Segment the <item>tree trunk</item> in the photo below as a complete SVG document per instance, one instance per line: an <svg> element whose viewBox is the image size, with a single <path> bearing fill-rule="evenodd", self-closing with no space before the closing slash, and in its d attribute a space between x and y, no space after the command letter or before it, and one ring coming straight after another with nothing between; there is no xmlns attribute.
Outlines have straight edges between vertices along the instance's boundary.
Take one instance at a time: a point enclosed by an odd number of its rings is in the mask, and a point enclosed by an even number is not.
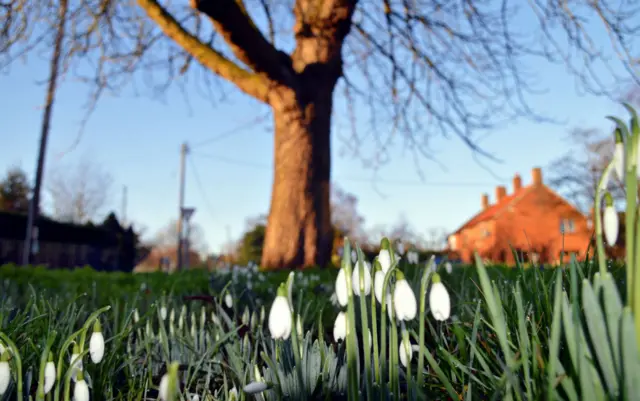
<svg viewBox="0 0 640 401"><path fill-rule="evenodd" d="M271 101L273 108L275 127L275 167L270 210L269 214L261 263L263 268L272 269L286 268L291 269L318 265L324 267L330 261L333 239L333 234L330 217L330 173L331 169L330 146L330 132L333 88L336 82L308 79L302 80L304 86L294 90L289 88L277 90Z"/></svg>

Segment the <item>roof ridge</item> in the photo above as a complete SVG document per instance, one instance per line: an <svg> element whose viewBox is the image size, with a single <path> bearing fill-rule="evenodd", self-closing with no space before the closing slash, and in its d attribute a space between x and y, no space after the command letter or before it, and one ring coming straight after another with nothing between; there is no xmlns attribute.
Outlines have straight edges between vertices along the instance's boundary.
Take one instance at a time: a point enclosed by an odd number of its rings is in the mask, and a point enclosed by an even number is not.
<svg viewBox="0 0 640 401"><path fill-rule="evenodd" d="M469 219L465 223L451 234L456 234L462 231L463 229L471 227L481 222L481 221L473 222L481 215L492 211L493 215L483 221L489 220L493 219L496 215L501 213L505 209L509 206L518 201L526 194L530 191L533 186L532 184L522 187L516 192L510 195L507 195L506 198L512 198L510 199L505 199L495 204L490 206L486 209L482 210L474 215Z"/></svg>

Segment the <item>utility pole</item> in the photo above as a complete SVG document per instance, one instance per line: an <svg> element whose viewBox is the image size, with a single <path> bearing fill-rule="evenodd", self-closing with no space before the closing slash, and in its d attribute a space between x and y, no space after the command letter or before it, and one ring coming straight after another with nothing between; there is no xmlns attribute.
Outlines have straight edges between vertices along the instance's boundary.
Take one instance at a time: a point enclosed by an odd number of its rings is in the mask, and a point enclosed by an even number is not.
<svg viewBox="0 0 640 401"><path fill-rule="evenodd" d="M50 73L47 90L45 106L43 114L35 180L33 192L29 204L25 239L23 251L23 267L30 264L34 241L37 241L38 230L33 228L39 212L40 199L40 195L44 165L51 118L57 85L57 79L59 75L60 60L62 52L62 46L65 33L65 24L68 7L68 0L62 0L59 5L58 14L59 22L55 39L53 51L50 64Z"/></svg>
<svg viewBox="0 0 640 401"><path fill-rule="evenodd" d="M122 201L121 218L121 225L124 227L126 225L126 221L127 217L126 218L127 200L127 187L125 184L123 187Z"/></svg>
<svg viewBox="0 0 640 401"><path fill-rule="evenodd" d="M183 231L184 209L185 187L186 163L186 158L188 151L188 146L186 142L181 145L180 159L179 186L179 209L178 207L179 214L177 222L177 232L178 236L177 249L177 269L181 269L183 262Z"/></svg>

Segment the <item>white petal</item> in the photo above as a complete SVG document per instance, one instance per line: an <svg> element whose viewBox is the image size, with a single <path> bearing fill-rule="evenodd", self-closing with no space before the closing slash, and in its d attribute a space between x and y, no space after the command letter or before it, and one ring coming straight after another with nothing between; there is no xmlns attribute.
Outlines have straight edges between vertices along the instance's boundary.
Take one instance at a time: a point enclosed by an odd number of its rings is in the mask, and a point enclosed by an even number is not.
<svg viewBox="0 0 640 401"><path fill-rule="evenodd" d="M618 216L616 211L613 206L607 206L604 211L603 218L603 227L606 241L610 246L614 246L617 240L619 227L618 222Z"/></svg>
<svg viewBox="0 0 640 401"><path fill-rule="evenodd" d="M404 340L404 338L399 347L399 355L402 365L406 367L409 362L411 362L413 353L413 348L410 343L408 344L409 350L408 352L407 349L407 344Z"/></svg>
<svg viewBox="0 0 640 401"><path fill-rule="evenodd" d="M400 243L398 243L397 248L397 250L400 255L404 254L405 249L404 248L404 244Z"/></svg>
<svg viewBox="0 0 640 401"><path fill-rule="evenodd" d="M159 386L159 399L162 401L166 401L168 398L168 390L169 378L168 374L164 374L161 379Z"/></svg>
<svg viewBox="0 0 640 401"><path fill-rule="evenodd" d="M358 263L354 267L352 275L352 281L353 291L356 296L360 296L360 267ZM364 273L364 292L365 296L369 295L371 290L371 274L370 267L363 263Z"/></svg>
<svg viewBox="0 0 640 401"><path fill-rule="evenodd" d="M3 361L1 362L0 363L0 395L4 394L7 390L10 382L11 377L10 372L10 367L8 362L4 361Z"/></svg>
<svg viewBox="0 0 640 401"><path fill-rule="evenodd" d="M236 388L234 387L229 390L229 398L228 396L229 401L237 401L238 399L238 392Z"/></svg>
<svg viewBox="0 0 640 401"><path fill-rule="evenodd" d="M73 394L74 401L89 401L89 389L85 380L80 380L75 383L74 390L74 396Z"/></svg>
<svg viewBox="0 0 640 401"><path fill-rule="evenodd" d="M380 304L382 301L382 296L384 281L385 273L381 272L383 271L378 270L375 274L374 279L374 293L377 300Z"/></svg>
<svg viewBox="0 0 640 401"><path fill-rule="evenodd" d="M90 338L89 350L90 356L92 361L96 364L100 363L104 355L105 346L103 334L100 332L93 332Z"/></svg>
<svg viewBox="0 0 640 401"><path fill-rule="evenodd" d="M291 333L292 327L292 321L291 310L287 298L284 296L276 296L269 314L269 320L268 325L272 338L277 339L287 339Z"/></svg>
<svg viewBox="0 0 640 401"><path fill-rule="evenodd" d="M191 395L190 400L191 401L200 401L200 396L196 393L195 393Z"/></svg>
<svg viewBox="0 0 640 401"><path fill-rule="evenodd" d="M405 279L397 280L394 292L394 310L399 320L410 320L414 319L417 313L417 302L413 291L408 283Z"/></svg>
<svg viewBox="0 0 640 401"><path fill-rule="evenodd" d="M70 367L73 371L71 377L75 382L79 372L83 370L83 364L82 359L78 357L80 355L76 354L72 354L70 358Z"/></svg>
<svg viewBox="0 0 640 401"><path fill-rule="evenodd" d="M346 306L348 303L348 292L345 269L341 268L336 279L335 291L339 302L341 306Z"/></svg>
<svg viewBox="0 0 640 401"><path fill-rule="evenodd" d="M441 282L437 282L432 285L431 290L429 296L429 305L433 316L436 320L443 321L449 318L450 314L450 298L448 292L446 288Z"/></svg>
<svg viewBox="0 0 640 401"><path fill-rule="evenodd" d="M384 249L381 249L378 256L378 261L380 264L383 272L385 273L390 269L391 265L391 260L389 251Z"/></svg>
<svg viewBox="0 0 640 401"><path fill-rule="evenodd" d="M357 252L354 250L352 250L351 253L351 257L352 263L354 263L355 264L357 260Z"/></svg>
<svg viewBox="0 0 640 401"><path fill-rule="evenodd" d="M160 315L162 320L166 320L167 316L167 308L164 306L163 305L160 309Z"/></svg>
<svg viewBox="0 0 640 401"><path fill-rule="evenodd" d="M233 299L231 295L227 292L225 295L224 299L225 305L226 303L227 308L231 308L233 305Z"/></svg>
<svg viewBox="0 0 640 401"><path fill-rule="evenodd" d="M52 361L48 361L45 366L44 379L44 394L48 394L53 387L55 383L56 378L56 374L55 363Z"/></svg>
<svg viewBox="0 0 640 401"><path fill-rule="evenodd" d="M248 384L243 388L243 392L250 394L256 394L265 391L268 387L266 383L258 382L252 382Z"/></svg>
<svg viewBox="0 0 640 401"><path fill-rule="evenodd" d="M346 336L347 318L346 314L341 311L338 315L335 321L334 326L333 333L334 337L334 341L344 340Z"/></svg>
<svg viewBox="0 0 640 401"><path fill-rule="evenodd" d="M449 272L449 275L452 271L452 265L451 263L447 261L445 264L445 268L448 274Z"/></svg>

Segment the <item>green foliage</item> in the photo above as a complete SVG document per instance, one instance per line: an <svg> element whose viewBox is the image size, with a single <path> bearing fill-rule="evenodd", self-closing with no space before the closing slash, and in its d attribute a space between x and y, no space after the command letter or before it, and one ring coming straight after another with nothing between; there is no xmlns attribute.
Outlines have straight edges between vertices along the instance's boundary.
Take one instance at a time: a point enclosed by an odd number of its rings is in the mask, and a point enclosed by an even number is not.
<svg viewBox="0 0 640 401"><path fill-rule="evenodd" d="M237 250L238 259L237 262L241 265L247 265L251 263L257 264L260 263L264 243L266 228L266 226L262 224L257 224L253 229L245 233Z"/></svg>
<svg viewBox="0 0 640 401"><path fill-rule="evenodd" d="M8 171L0 183L0 210L26 213L28 210L29 199L31 188L26 173L18 167L11 167Z"/></svg>

